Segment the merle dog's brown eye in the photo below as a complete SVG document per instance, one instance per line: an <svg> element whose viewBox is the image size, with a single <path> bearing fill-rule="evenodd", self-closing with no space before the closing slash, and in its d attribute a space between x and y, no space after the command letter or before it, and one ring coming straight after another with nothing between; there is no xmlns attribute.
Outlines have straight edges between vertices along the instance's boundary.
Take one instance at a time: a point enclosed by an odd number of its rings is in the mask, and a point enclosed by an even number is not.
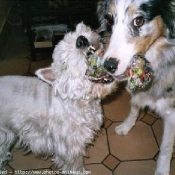
<svg viewBox="0 0 175 175"><path fill-rule="evenodd" d="M141 16L136 17L133 21L133 25L136 27L141 27L144 23L144 18Z"/></svg>

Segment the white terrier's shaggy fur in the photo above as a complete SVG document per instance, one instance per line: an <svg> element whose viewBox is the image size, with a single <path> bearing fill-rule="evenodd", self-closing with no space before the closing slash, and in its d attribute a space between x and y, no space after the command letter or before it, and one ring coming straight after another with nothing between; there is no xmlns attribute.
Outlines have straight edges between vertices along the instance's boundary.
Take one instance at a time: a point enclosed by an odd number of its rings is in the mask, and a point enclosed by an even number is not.
<svg viewBox="0 0 175 175"><path fill-rule="evenodd" d="M131 110L126 120L119 126L117 126L115 130L118 135L126 135L131 129L134 126L139 113L139 109L143 108L147 106L156 111L163 118L164 124L164 132L160 149L160 153L157 162L157 167L154 175L169 175L170 169L170 163L172 155L174 139L175 139L175 39L175 0L104 0L99 4L99 15L101 16L100 21L103 27L105 24L104 13L109 13L108 20L113 20L112 34L108 48L105 55L106 60L105 63L108 66L109 72L111 67L113 68L111 73L119 80L123 75L128 67L133 56L137 54L145 55L144 56L150 63L154 72L154 79L151 87L145 91L137 92L134 93L130 92L132 97L131 104ZM107 62L111 59L114 62Z"/></svg>
<svg viewBox="0 0 175 175"><path fill-rule="evenodd" d="M89 81L85 74L87 67L87 61L85 57L85 52L87 48L76 48L76 40L81 35L85 36L89 42L89 44L94 46L97 49L101 49L99 36L88 27L81 23L77 27L75 32L66 34L64 38L56 47L53 54L53 62L50 68L40 69L36 73L42 81L37 78L32 77L14 76L5 76L0 78L0 169L3 170L11 157L10 149L15 145L22 147L27 151L32 151L35 155L53 156L53 160L58 168L62 170L69 170L80 171L84 171L83 159L83 155L86 155L86 147L91 144L97 131L99 131L103 121L103 117L100 100L116 88L114 82L107 84L96 84Z"/></svg>

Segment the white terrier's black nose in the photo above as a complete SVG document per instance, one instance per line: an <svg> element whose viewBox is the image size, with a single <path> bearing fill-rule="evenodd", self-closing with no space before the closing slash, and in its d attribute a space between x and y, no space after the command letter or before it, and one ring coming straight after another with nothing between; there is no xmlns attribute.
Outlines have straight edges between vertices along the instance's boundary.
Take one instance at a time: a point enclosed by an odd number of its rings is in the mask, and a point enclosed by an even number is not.
<svg viewBox="0 0 175 175"><path fill-rule="evenodd" d="M81 48L88 47L90 45L88 40L85 36L81 35L77 38L76 42L76 46L79 50Z"/></svg>
<svg viewBox="0 0 175 175"><path fill-rule="evenodd" d="M115 73L116 69L117 71L118 65L118 60L117 62L115 58L111 58L107 59L104 63L104 67L107 71L111 73Z"/></svg>

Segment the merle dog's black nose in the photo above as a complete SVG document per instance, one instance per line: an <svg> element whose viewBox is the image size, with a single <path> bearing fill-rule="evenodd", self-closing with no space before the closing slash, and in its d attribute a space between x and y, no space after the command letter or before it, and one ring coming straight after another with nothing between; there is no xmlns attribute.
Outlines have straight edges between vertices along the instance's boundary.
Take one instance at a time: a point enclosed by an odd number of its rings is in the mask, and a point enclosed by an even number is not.
<svg viewBox="0 0 175 175"><path fill-rule="evenodd" d="M110 58L104 62L104 66L107 71L111 73L115 73L116 69L117 71L118 65L118 60L117 62L115 58Z"/></svg>
<svg viewBox="0 0 175 175"><path fill-rule="evenodd" d="M81 48L88 47L90 45L88 39L84 36L82 35L78 37L76 41L76 46L78 49Z"/></svg>

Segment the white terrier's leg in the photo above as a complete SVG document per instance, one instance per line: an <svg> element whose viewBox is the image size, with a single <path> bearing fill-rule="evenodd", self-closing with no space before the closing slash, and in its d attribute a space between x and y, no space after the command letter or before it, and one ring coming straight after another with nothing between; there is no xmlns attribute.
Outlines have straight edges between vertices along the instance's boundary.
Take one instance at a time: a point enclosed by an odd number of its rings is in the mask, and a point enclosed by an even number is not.
<svg viewBox="0 0 175 175"><path fill-rule="evenodd" d="M175 134L175 116L166 116L164 119L164 132L160 149L159 157L157 161L157 166L156 170L155 175L169 175L170 169L170 163L172 155L174 142Z"/></svg>
<svg viewBox="0 0 175 175"><path fill-rule="evenodd" d="M69 171L73 171L75 174L75 172L80 174L80 171L82 174L85 169L84 166L83 158L82 154L81 156L76 155L78 156L73 156L69 154L68 154L66 158L65 157L64 155L63 159L59 159L62 157L59 155L54 158L54 160L56 167L61 168L61 172L62 170L65 174L66 173Z"/></svg>
<svg viewBox="0 0 175 175"><path fill-rule="evenodd" d="M0 129L0 170L5 170L6 168L7 163L11 160L12 156L10 152L9 151L9 150L11 146L14 142L15 138L14 134L1 128Z"/></svg>
<svg viewBox="0 0 175 175"><path fill-rule="evenodd" d="M139 110L140 108L138 106L131 103L131 108L130 112L128 116L123 123L116 127L115 130L116 134L121 135L127 135L128 133L132 128L135 124L137 118L139 114Z"/></svg>

